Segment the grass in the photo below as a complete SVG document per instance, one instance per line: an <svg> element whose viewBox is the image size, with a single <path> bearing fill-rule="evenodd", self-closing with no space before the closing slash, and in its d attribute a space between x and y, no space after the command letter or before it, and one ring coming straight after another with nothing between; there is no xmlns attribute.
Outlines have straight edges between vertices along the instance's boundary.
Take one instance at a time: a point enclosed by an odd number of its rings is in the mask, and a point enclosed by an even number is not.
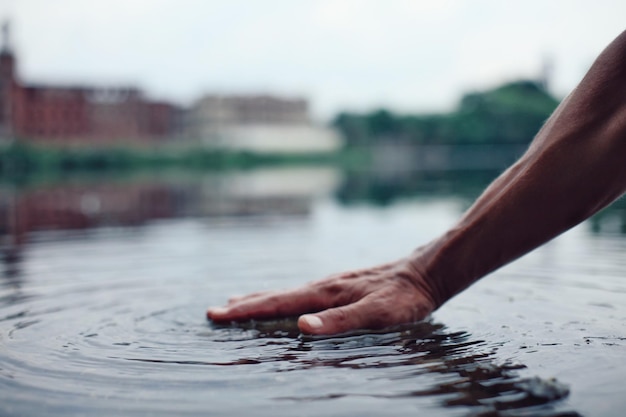
<svg viewBox="0 0 626 417"><path fill-rule="evenodd" d="M322 164L346 166L359 165L368 158L365 154L353 151L344 151L328 153L295 154L261 153L219 150L200 147L173 147L149 148L127 147L63 147L36 145L22 142L15 142L0 148L0 179L5 180L33 176L63 176L72 174L107 173L127 173L137 171L159 171L164 169L211 170L250 169L264 166L301 165L305 164L318 165Z"/></svg>

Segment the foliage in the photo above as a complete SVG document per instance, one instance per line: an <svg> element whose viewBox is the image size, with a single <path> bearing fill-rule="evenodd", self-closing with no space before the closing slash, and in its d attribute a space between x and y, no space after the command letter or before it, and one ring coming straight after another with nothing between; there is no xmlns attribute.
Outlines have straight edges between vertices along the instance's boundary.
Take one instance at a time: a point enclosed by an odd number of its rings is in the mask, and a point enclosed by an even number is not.
<svg viewBox="0 0 626 417"><path fill-rule="evenodd" d="M558 104L557 100L534 81L517 81L483 92L475 92L464 95L455 111L447 114L423 115L397 115L383 108L366 114L340 113L332 123L343 133L348 146L367 145L384 141L408 142L418 144L463 144L528 143Z"/></svg>
<svg viewBox="0 0 626 417"><path fill-rule="evenodd" d="M308 163L313 164L350 161L347 155L327 153L319 154L258 154L241 151L230 151L211 149L202 147L183 149L151 149L115 147L103 147L97 148L36 146L19 140L10 145L0 148L0 177L18 177L46 173L52 175L58 173L89 172L114 172L149 169L179 168L209 170L242 169L265 165L282 165Z"/></svg>

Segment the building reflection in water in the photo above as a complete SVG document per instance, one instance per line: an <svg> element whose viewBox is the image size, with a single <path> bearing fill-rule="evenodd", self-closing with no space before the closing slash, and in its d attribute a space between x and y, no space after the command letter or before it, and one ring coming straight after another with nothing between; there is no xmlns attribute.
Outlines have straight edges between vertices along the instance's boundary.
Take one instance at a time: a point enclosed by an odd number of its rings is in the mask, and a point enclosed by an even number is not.
<svg viewBox="0 0 626 417"><path fill-rule="evenodd" d="M248 172L239 172L208 176L203 180L196 209L200 216L269 215L309 216L313 200L318 197L332 194L339 184L340 174L336 169L317 167L318 168L280 169L271 169Z"/></svg>
<svg viewBox="0 0 626 417"><path fill-rule="evenodd" d="M301 168L297 169L275 169L241 172L210 174L193 178L132 180L119 182L65 183L19 189L12 187L0 188L0 244L5 278L18 282L20 261L23 255L23 248L36 233L48 231L56 231L60 240L69 233L104 227L139 227L155 220L189 217L224 216L258 216L267 215L290 216L309 216L314 198L331 194L339 182L339 172L330 168Z"/></svg>

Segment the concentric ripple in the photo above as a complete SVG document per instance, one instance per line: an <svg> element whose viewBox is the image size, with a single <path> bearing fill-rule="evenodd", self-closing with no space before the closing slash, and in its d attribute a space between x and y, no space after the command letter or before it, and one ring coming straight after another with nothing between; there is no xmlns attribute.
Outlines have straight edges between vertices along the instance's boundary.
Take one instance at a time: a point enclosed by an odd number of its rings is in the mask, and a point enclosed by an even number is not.
<svg viewBox="0 0 626 417"><path fill-rule="evenodd" d="M377 250L362 244L363 228L372 227L375 234L386 228L399 240L380 250L398 254L414 240L414 231L404 227L419 217L419 207L392 212L393 224L378 214L324 206L312 217L207 218L158 220L140 227L101 228L83 232L34 234L19 255L5 252L5 273L0 282L0 416L148 415L363 416L415 414L434 416L576 416L580 405L603 392L609 407L596 415L609 415L622 404L617 383L623 375L625 309L619 306L626 292L622 279L626 266L616 254L626 249L624 241L614 237L592 240L580 234L558 246L546 247L534 257L486 281L451 302L429 321L380 331L321 338L302 336L293 320L245 323L220 327L204 320L205 307L223 302L230 295L261 289L292 286L336 268L338 258L357 266ZM351 236L350 228L359 229L353 245L342 243L329 249L330 236ZM604 279L592 279L594 267Z"/></svg>
<svg viewBox="0 0 626 417"><path fill-rule="evenodd" d="M199 415L208 411L210 415L239 415L244 412L259 415L293 415L294 410L303 415L331 414L336 415L378 415L390 407L399 412L407 412L426 407L432 414L445 414L447 408L466 408L476 415L497 415L502 410L531 410L542 415L568 415L554 410L553 405L569 395L567 387L559 382L523 378L516 373L523 365L497 362L494 357L497 347L463 332L451 332L441 324L428 322L382 331L323 338L307 337L299 334L294 320L248 323L234 326L215 326L201 319L202 304L181 302L187 297L173 297L171 293L190 283L168 282L158 275L143 279L129 278L113 265L105 271L91 270L86 278L79 274L67 279L67 265L57 265L55 281L48 273L40 281L34 273L18 285L3 285L0 327L3 347L0 380L1 409L5 415ZM97 254L106 257L106 250Z"/></svg>

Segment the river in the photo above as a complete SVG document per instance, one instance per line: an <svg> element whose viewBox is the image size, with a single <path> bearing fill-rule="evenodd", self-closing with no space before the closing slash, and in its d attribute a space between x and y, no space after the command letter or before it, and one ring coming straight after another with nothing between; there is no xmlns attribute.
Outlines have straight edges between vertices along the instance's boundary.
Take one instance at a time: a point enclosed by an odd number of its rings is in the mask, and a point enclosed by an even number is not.
<svg viewBox="0 0 626 417"><path fill-rule="evenodd" d="M626 368L626 213L622 201L523 258L495 272L446 304L423 323L329 338L300 335L293 319L219 326L205 320L206 306L223 304L229 296L259 290L291 287L338 271L367 266L402 256L446 230L467 207L492 175L408 175L341 172L335 169L310 167L209 173L178 173L115 178L77 178L39 183L5 184L0 190L0 226L3 260L0 281L0 416L200 415L231 416L370 416L415 414L431 416L622 416L626 407L623 384Z"/></svg>

